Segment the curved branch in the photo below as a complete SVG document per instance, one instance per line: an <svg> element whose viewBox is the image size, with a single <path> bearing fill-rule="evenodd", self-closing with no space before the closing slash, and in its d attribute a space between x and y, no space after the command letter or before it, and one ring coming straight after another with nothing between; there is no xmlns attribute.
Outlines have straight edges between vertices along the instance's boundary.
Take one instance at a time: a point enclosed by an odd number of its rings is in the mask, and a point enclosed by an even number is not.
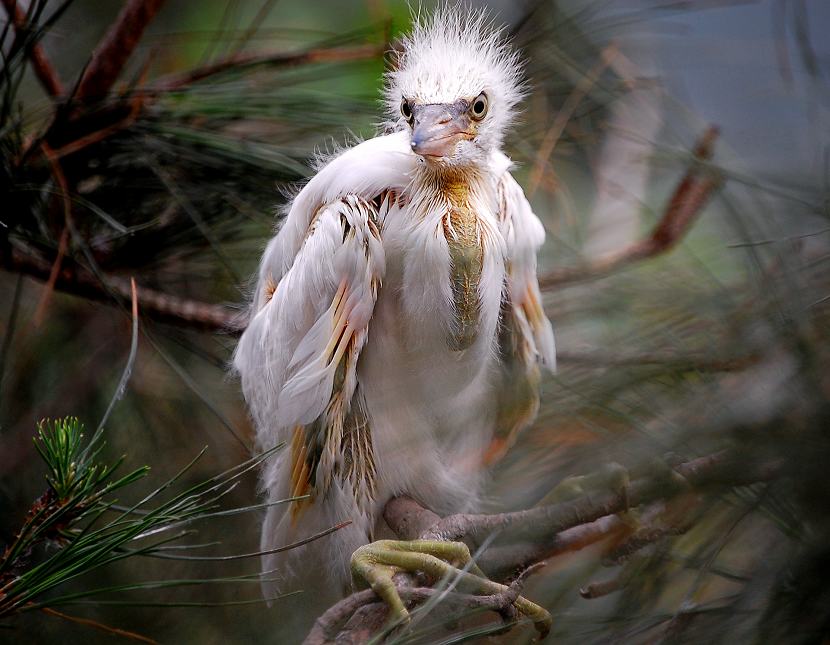
<svg viewBox="0 0 830 645"><path fill-rule="evenodd" d="M717 127L709 126L693 148L693 162L675 189L660 219L648 237L633 243L624 249L616 251L581 266L557 269L539 277L540 289L547 290L604 276L634 263L657 256L670 250L681 240L722 182L722 178L704 166L703 162L711 158L718 133Z"/></svg>
<svg viewBox="0 0 830 645"><path fill-rule="evenodd" d="M315 48L293 53L278 52L264 53L242 53L233 55L211 64L191 70L187 72L162 78L145 91L150 94L177 90L219 74L232 70L238 70L258 66L273 66L284 67L323 62L341 62L363 60L377 57L383 54L388 46L371 44L352 47L328 48Z"/></svg>

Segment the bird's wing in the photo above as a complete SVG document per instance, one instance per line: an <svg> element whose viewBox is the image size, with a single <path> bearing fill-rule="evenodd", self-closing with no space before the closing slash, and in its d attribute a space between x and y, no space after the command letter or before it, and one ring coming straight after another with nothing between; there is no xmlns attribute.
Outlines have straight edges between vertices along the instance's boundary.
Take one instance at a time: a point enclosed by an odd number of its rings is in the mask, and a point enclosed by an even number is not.
<svg viewBox="0 0 830 645"><path fill-rule="evenodd" d="M537 264L536 253L544 242L545 232L540 220L533 212L520 186L506 170L498 182L499 224L506 246L507 281L502 303L502 323L499 334L499 344L502 366L498 421L496 435L487 460L491 462L501 457L515 439L516 435L535 418L539 405L540 364L554 372L556 365L556 356L553 329L543 310L536 272Z"/></svg>
<svg viewBox="0 0 830 645"><path fill-rule="evenodd" d="M401 190L409 183L411 174L417 164L416 155L410 150L407 132L397 132L389 135L372 138L340 152L329 159L294 198L278 234L270 241L260 268L260 281L269 275L278 280L290 269L298 252L303 244L313 217L323 205L331 203L346 195L358 195L370 200L385 190ZM260 303L258 294L253 301L257 311Z"/></svg>
<svg viewBox="0 0 830 645"><path fill-rule="evenodd" d="M356 362L367 338L369 323L384 270L384 255L377 223L378 209L386 206L355 195L345 195L319 208L311 218L306 236L289 269L276 278L267 268L274 265L274 245L270 245L263 258L254 311L235 353L234 362L255 422L260 446L266 448L282 441L292 447L282 452L273 468L266 469L264 486L273 494L292 496L325 491L341 457L341 443L344 427L359 435L366 420L359 403L353 404L357 385Z"/></svg>

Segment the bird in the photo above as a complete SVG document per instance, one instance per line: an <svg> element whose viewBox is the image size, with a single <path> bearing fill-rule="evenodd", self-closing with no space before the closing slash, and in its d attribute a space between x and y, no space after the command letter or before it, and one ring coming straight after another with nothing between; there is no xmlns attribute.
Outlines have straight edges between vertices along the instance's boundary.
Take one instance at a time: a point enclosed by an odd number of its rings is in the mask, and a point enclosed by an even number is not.
<svg viewBox="0 0 830 645"><path fill-rule="evenodd" d="M382 541L384 504L405 494L441 515L475 509L489 465L502 456L538 413L541 370L556 370L554 331L543 309L537 277L537 255L546 233L511 171L513 164L501 149L525 92L522 57L486 12L441 5L431 16L418 15L384 78L383 97L386 120L379 134L321 158L314 175L294 196L261 257L247 325L232 358L262 451L283 444L263 465L260 485L268 506L262 526L261 545L266 594L287 591L314 576L346 592L357 577L377 591L404 620L408 614L391 582L391 575L413 561L400 553L430 558L470 560L463 544ZM345 521L349 525L299 548L274 552ZM544 610L520 597L516 607L540 622L547 620Z"/></svg>

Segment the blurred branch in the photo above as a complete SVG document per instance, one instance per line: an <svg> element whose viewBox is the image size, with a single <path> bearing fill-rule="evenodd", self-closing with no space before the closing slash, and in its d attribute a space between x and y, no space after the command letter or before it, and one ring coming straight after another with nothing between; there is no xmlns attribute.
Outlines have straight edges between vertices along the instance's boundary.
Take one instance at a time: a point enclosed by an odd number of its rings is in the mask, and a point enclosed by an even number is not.
<svg viewBox="0 0 830 645"><path fill-rule="evenodd" d="M585 74L575 86L557 113L553 123L540 144L534 165L528 182L527 195L529 199L535 194L541 182L545 169L548 165L551 156L565 128L577 107L595 84L606 68L612 63L619 53L616 43L612 42L601 51L599 61Z"/></svg>
<svg viewBox="0 0 830 645"><path fill-rule="evenodd" d="M558 269L539 277L540 289L550 289L607 275L634 263L657 256L670 250L682 239L713 194L721 184L722 179L702 164L711 158L718 130L715 126L710 126L699 139L693 151L693 161L672 195L660 219L648 237L636 242L621 250L612 253L581 266Z"/></svg>
<svg viewBox="0 0 830 645"><path fill-rule="evenodd" d="M83 100L97 100L105 97L110 90L122 71L124 66L137 45L145 29L164 3L164 0L128 0L99 45L95 50L78 87L77 98Z"/></svg>
<svg viewBox="0 0 830 645"><path fill-rule="evenodd" d="M224 306L190 300L144 287L138 287L138 296L142 304L142 311L151 318L159 321L207 331L236 333L242 329L238 312ZM102 281L90 271L65 259L54 279L54 289L100 302L119 302L127 306L131 300L131 288L129 279L116 276L104 276ZM49 280L55 265L33 253L28 253L14 247L0 248L0 266L7 270L36 278L42 281Z"/></svg>
<svg viewBox="0 0 830 645"><path fill-rule="evenodd" d="M56 97L64 94L64 87L56 71L49 60L41 44L36 42L30 49L29 57L38 80L50 96ZM19 35L29 29L26 14L18 4L16 0L2 0L8 16Z"/></svg>
<svg viewBox="0 0 830 645"><path fill-rule="evenodd" d="M495 580L507 580L551 557L580 549L615 535L628 536L619 542L615 551L630 553L666 536L687 528L646 526L633 532L617 514L653 501L670 499L682 493L714 486L730 487L770 480L781 470L778 462L748 463L731 454L721 452L678 464L666 472L632 481L624 491L587 494L571 501L517 512L498 514L459 514L441 518L409 497L398 497L388 502L384 511L385 522L399 538L456 541L464 540L479 545L496 533L496 540L477 557L477 564ZM306 642L315 644L335 641L339 637L334 628L343 624L360 609L360 619L349 621L350 642L364 642L384 623L387 607L370 591L363 591L345 598L320 617ZM402 598L416 605L421 596L405 586L409 577L400 575L396 579Z"/></svg>
<svg viewBox="0 0 830 645"><path fill-rule="evenodd" d="M48 607L44 607L40 610L46 614L71 622L98 630L106 633L112 636L117 636L131 640L146 643L153 645L159 645L157 641L134 632L118 628L112 627L97 621L85 618L70 615Z"/></svg>
<svg viewBox="0 0 830 645"><path fill-rule="evenodd" d="M738 371L746 368L760 360L760 355L751 353L739 356L723 356L717 357L696 353L680 354L663 351L636 353L619 353L594 350L581 352L557 351L557 362L561 364L571 364L602 368L615 367L635 367L653 365L681 369L720 372L718 371Z"/></svg>
<svg viewBox="0 0 830 645"><path fill-rule="evenodd" d="M344 637L344 631L348 636L346 642L357 643L366 642L382 628L385 620L386 605L382 603L370 588L353 594L339 603L333 606L317 619L312 629L304 641L304 645L322 645ZM513 604L519 592L519 585L511 586L509 593L486 596L477 596L426 587L412 587L396 579L396 586L401 597L406 603L419 604L441 595L441 604L447 610L471 610L484 609L494 611L502 615L507 620L515 620Z"/></svg>
<svg viewBox="0 0 830 645"><path fill-rule="evenodd" d="M151 87L149 93L174 91L227 71L262 65L285 67L305 64L325 62L342 62L369 59L382 55L386 48L386 44L381 45L364 45L353 47L331 48L316 48L294 53L238 53L217 62L182 73L162 78Z"/></svg>

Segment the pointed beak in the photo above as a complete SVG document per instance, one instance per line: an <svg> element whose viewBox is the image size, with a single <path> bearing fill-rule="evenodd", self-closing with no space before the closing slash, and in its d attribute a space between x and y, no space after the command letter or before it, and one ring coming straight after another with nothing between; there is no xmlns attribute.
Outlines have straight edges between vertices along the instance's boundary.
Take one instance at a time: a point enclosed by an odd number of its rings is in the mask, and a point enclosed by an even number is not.
<svg viewBox="0 0 830 645"><path fill-rule="evenodd" d="M413 106L413 130L411 138L411 148L415 153L425 157L441 158L453 155L458 140L473 139L472 124L464 106L459 104L422 104Z"/></svg>

